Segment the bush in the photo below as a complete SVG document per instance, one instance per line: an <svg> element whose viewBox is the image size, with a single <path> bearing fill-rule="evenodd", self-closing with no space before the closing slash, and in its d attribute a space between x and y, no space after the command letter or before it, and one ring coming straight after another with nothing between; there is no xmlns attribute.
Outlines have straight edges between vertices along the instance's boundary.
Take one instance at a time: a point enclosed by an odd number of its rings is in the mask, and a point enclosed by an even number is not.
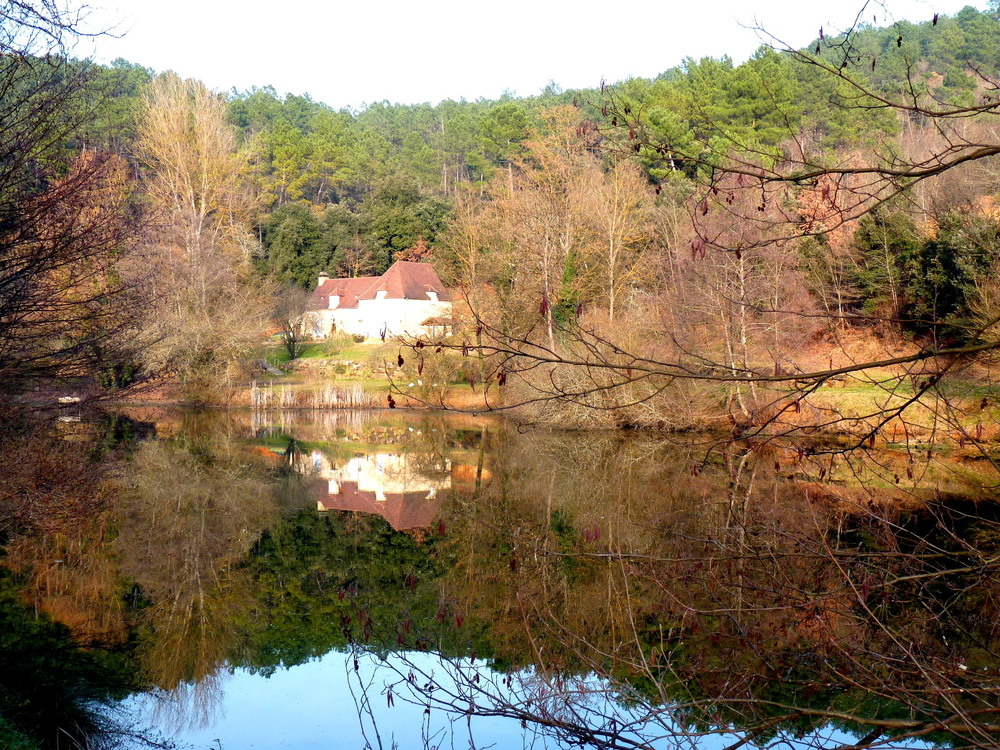
<svg viewBox="0 0 1000 750"><path fill-rule="evenodd" d="M25 735L15 728L11 726L2 718L0 718L0 746L12 750L37 750L38 746L34 743Z"/></svg>
<svg viewBox="0 0 1000 750"><path fill-rule="evenodd" d="M326 357L336 357L340 355L346 347L350 346L353 341L353 337L342 332L334 331L326 341L321 344L321 350Z"/></svg>

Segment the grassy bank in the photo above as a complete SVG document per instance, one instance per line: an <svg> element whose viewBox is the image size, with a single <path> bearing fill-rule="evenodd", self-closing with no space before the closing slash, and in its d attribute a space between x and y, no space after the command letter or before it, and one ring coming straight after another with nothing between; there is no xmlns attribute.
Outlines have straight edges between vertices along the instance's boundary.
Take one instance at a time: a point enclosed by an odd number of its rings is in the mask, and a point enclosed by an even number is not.
<svg viewBox="0 0 1000 750"><path fill-rule="evenodd" d="M952 371L938 381L933 374L934 363L924 363L923 375L888 366L830 378L817 387L792 381L741 387L740 398L733 398L734 385L719 381L679 380L662 387L662 382L639 380L621 389L598 389L587 399L545 399L545 387L560 386L586 388L600 377L581 368L533 369L500 387L494 381L484 394L479 358L429 347L414 350L395 342L344 340L304 344L298 357L290 361L283 346L272 340L262 350L258 366L221 399L218 404L274 409L387 408L441 408L479 412L504 405L518 422L583 429L652 428L665 432L729 433L733 438L784 435L832 439L850 446L905 451L928 451L972 459L992 456L993 446L1000 446L1000 390L993 372L984 365ZM799 364L804 371L835 369L859 361L884 360L913 350L902 343L892 347L860 336L849 345L827 342L805 347Z"/></svg>
<svg viewBox="0 0 1000 750"><path fill-rule="evenodd" d="M275 370L263 372L248 385L246 392L233 394L234 402L241 405L267 405L282 408L334 408L341 406L415 408L445 408L480 411L489 408L480 388L470 387L468 371L470 360L453 353L431 353L416 355L411 350L396 343L376 341L355 342L336 341L304 344L295 360L289 359L286 348L277 343L268 344L261 356ZM491 394L490 404L496 404L496 392Z"/></svg>

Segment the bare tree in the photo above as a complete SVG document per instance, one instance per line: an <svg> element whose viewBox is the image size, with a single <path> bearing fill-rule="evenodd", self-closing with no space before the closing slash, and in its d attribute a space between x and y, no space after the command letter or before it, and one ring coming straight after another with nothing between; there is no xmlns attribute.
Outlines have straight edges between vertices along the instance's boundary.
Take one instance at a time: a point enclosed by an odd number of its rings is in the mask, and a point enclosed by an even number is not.
<svg viewBox="0 0 1000 750"><path fill-rule="evenodd" d="M900 322L899 314L857 309L858 290L849 281L862 261L850 240L859 218L889 200L913 200L928 218L932 205L946 205L962 193L956 188L935 190L933 181L975 176L984 185L991 158L1000 152L990 120L997 110L994 84L972 66L966 72L978 83L973 104L944 102L918 80L913 60L906 61L912 76L897 93L885 93L865 74L898 48L889 49L877 59L856 41L870 5L864 5L849 30L822 38L807 52L771 41L788 57L836 83L830 90L838 105L901 124L902 138L875 140L871 147L831 155L812 136L789 127L784 145L765 148L721 123L707 123L715 134L692 151L653 136L645 116L625 93L604 88L603 124L598 127L604 149L682 164L693 178L689 194L676 202L688 214L689 234L674 231L668 249L656 316L648 316L642 336L630 337L586 319L553 327L548 310L550 289L536 290L519 285L521 327L501 326L485 306L476 323L477 335L454 347L489 362L492 407L520 410L524 418L562 420L569 410L649 406L640 423L689 427L721 426L733 435L771 437L816 429L846 437L844 451L880 440L967 442L990 432L993 415L979 399L962 398L948 383L955 373L978 372L989 386L1000 320L991 316L989 272L980 272L976 319L953 322L938 316L921 321L928 333L908 342L872 336L862 348L843 332L848 325L892 327ZM652 404L689 403L695 389L706 395L706 403L727 404L707 420L672 423L677 410ZM869 401L849 408L829 405L828 389L845 383L874 392ZM810 343L826 335L824 357L811 350ZM761 81L762 96L769 94L768 81ZM679 181L675 171L666 192Z"/></svg>
<svg viewBox="0 0 1000 750"><path fill-rule="evenodd" d="M272 319L278 327L282 343L290 359L294 359L299 356L303 342L311 335L306 315L311 308L311 293L299 286L289 286L281 289L276 293Z"/></svg>
<svg viewBox="0 0 1000 750"><path fill-rule="evenodd" d="M648 288L648 281L653 274L652 262L645 252L653 242L652 223L653 196L639 169L629 161L616 160L605 174L595 163L589 171L590 183L585 191L586 211L592 218L595 241L591 259L598 270L605 278L601 284L609 321L614 320L630 290Z"/></svg>
<svg viewBox="0 0 1000 750"><path fill-rule="evenodd" d="M143 116L137 148L149 171L146 189L158 212L152 215L174 246L181 248L188 259L195 261L207 254L240 253L247 245L247 231L253 204L245 179L247 170L245 159L237 153L235 132L226 119L225 101L198 81L182 79L171 73L161 75L149 88L142 103Z"/></svg>
<svg viewBox="0 0 1000 750"><path fill-rule="evenodd" d="M132 188L125 163L114 154L91 151L68 157L65 146L92 112L86 96L90 78L87 63L67 60L66 46L80 33L81 13L69 13L58 2L0 3L0 131L4 133L0 149L0 391L10 393L42 379L101 380L103 370L109 385L123 385L134 358L128 338L129 320L126 292L116 266L129 249L133 229L124 210Z"/></svg>
<svg viewBox="0 0 1000 750"><path fill-rule="evenodd" d="M244 182L246 164L235 148L235 135L226 120L223 100L197 82L166 73L153 83L143 102L143 118L138 147L148 170L149 218L154 228L149 235L147 262L155 274L150 289L155 302L147 326L149 338L148 359L160 368L174 368L189 394L203 398L207 389L224 386L240 373L241 364L253 354L269 321L268 295L250 271L248 251L252 240L248 229L253 200Z"/></svg>
<svg viewBox="0 0 1000 750"><path fill-rule="evenodd" d="M595 748L698 747L900 748L925 745L952 748L998 747L995 610L999 569L994 553L996 523L955 498L938 500L912 486L907 510L901 509L902 489L884 503L859 488L804 480L828 460L796 455L796 445L733 444L705 471L690 471L698 446L669 444L656 436L627 442L617 435L569 436L535 430L503 444L496 469L519 490L494 484L448 509L450 566L440 581L439 616L450 654L431 662L405 649L435 642L425 622L405 630L392 623L365 622L374 646L355 649L377 653L378 670L366 687L370 704L408 701L449 717L463 733L471 716L504 717L563 746L577 743ZM804 472L802 482L787 482L774 463ZM482 646L478 661L475 648L455 653L455 640Z"/></svg>

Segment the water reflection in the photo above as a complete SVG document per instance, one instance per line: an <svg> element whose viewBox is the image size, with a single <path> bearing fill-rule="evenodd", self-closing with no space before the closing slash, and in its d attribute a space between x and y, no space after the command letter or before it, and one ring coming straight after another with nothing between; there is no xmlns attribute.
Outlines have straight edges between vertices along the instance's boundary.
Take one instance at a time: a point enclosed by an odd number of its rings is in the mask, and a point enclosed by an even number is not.
<svg viewBox="0 0 1000 750"><path fill-rule="evenodd" d="M81 642L129 645L138 663L133 677L155 695L160 716L147 717L165 729L211 727L244 691L293 706L305 696L268 694L267 678L314 663L340 663L343 681L308 688L326 694L350 688L370 746L452 744L478 715L476 744L538 732L557 746L722 746L991 747L1000 737L999 587L1000 529L993 501L965 498L961 486L913 486L908 500L881 497L846 483L820 484L807 476L808 451L735 444L706 463L704 446L642 435L521 432L495 420L420 414L340 412L322 415L135 414L161 437L135 445L104 486L113 498L83 524L11 536L5 548L25 600L71 627ZM404 703L445 721L407 736ZM333 717L316 731L329 740Z"/></svg>
<svg viewBox="0 0 1000 750"><path fill-rule="evenodd" d="M354 457L336 468L318 451L313 451L309 458L309 470L320 478L315 484L317 495L317 510L359 512L380 515L397 531L430 527L439 514L446 495L451 486L450 463L447 462L431 475L416 469L415 462L405 455L382 453Z"/></svg>

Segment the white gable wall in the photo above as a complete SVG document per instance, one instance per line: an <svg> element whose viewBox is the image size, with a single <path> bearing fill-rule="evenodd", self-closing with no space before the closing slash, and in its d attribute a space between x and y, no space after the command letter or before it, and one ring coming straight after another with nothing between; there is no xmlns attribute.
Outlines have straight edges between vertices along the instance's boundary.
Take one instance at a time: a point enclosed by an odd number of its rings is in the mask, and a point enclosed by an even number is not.
<svg viewBox="0 0 1000 750"><path fill-rule="evenodd" d="M332 311L327 309L308 311L304 316L306 330L314 339L326 339L331 335L333 324Z"/></svg>
<svg viewBox="0 0 1000 750"><path fill-rule="evenodd" d="M401 335L424 336L430 331L420 324L430 317L451 317L451 303L439 301L380 298L382 299L358 300L357 308L317 310L312 313L313 319L312 332L319 338L328 337L334 331L342 331L352 335L357 334L370 338L380 338L384 329L386 338Z"/></svg>

